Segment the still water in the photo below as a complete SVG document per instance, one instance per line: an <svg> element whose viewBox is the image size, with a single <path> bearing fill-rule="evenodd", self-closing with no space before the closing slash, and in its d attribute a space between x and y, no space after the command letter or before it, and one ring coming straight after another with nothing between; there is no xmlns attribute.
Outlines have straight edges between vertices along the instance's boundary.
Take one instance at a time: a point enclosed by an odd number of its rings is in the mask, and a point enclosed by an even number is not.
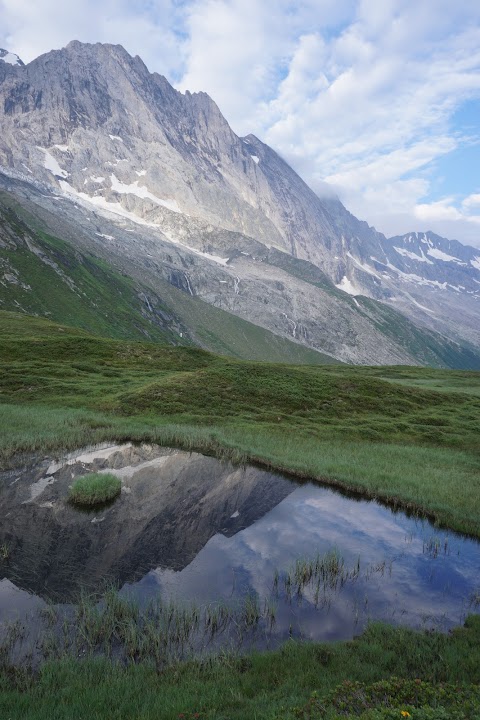
<svg viewBox="0 0 480 720"><path fill-rule="evenodd" d="M152 446L127 444L77 452L58 459L49 458L0 475L0 622L4 626L16 618L26 626L36 624L43 608L73 608L82 590L98 592L112 584L141 606L159 598L206 608L216 603L238 607L254 601L262 614L268 608L269 623L264 619L256 646L272 646L290 636L322 641L349 638L359 633L371 619L418 628L449 629L463 622L467 614L480 609L480 543L457 534L436 528L427 521L311 483L302 483L252 467L236 467L202 455ZM90 512L76 510L67 501L68 489L74 478L94 470L113 472L122 480L122 495L110 506Z"/></svg>

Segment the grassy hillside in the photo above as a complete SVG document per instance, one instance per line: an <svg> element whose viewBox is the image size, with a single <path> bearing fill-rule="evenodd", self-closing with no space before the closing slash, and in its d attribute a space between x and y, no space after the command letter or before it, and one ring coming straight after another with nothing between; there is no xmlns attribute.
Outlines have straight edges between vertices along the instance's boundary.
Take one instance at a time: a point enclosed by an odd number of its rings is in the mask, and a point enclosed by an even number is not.
<svg viewBox="0 0 480 720"><path fill-rule="evenodd" d="M4 430L1 440L4 463L16 451L57 449L112 438L146 438L255 461L304 476L314 477L426 512L449 526L480 535L480 373L412 368L369 368L338 366L289 366L280 364L247 362L214 355L197 348L173 347L100 338L40 319L18 314L0 313L0 332L3 339L0 354L0 421Z"/></svg>

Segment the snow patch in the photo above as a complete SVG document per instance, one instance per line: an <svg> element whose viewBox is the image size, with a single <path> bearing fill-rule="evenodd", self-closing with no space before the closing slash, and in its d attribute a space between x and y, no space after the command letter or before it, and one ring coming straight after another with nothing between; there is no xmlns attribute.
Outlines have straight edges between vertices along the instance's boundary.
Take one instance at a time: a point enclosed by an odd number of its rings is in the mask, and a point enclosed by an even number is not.
<svg viewBox="0 0 480 720"><path fill-rule="evenodd" d="M7 64L20 66L22 64L18 56L15 54L7 51L5 54L0 57L0 60L3 60Z"/></svg>
<svg viewBox="0 0 480 720"><path fill-rule="evenodd" d="M105 181L105 177L99 176L90 176L90 180L91 180L96 183L99 184L103 183Z"/></svg>
<svg viewBox="0 0 480 720"><path fill-rule="evenodd" d="M430 247L427 251L427 255L435 258L445 262L454 262L458 264L466 264L459 259L448 254L435 247Z"/></svg>
<svg viewBox="0 0 480 720"><path fill-rule="evenodd" d="M394 246L393 249L399 254L405 257L421 262L425 262L429 264L433 264L433 262L426 257L422 250L420 250L421 256L418 255L414 252L409 251L403 248L398 248Z"/></svg>
<svg viewBox="0 0 480 720"><path fill-rule="evenodd" d="M59 177L66 178L69 176L69 173L62 169L59 164L57 160L45 149L41 147L37 146L37 149L44 153L45 157L44 162L44 167L48 170L54 175Z"/></svg>
<svg viewBox="0 0 480 720"><path fill-rule="evenodd" d="M479 270L480 270L480 257L475 257L474 259L470 260L470 264L475 268Z"/></svg>
<svg viewBox="0 0 480 720"><path fill-rule="evenodd" d="M146 170L142 170L140 171L136 171L137 176L142 177L140 176L145 176L147 171Z"/></svg>
<svg viewBox="0 0 480 720"><path fill-rule="evenodd" d="M126 210L119 203L113 202L109 202L101 196L90 196L83 192L79 192L68 183L62 179L59 183L64 196L71 198L74 197L78 200L96 207L113 214L127 219L137 224L149 227L158 228L158 224L145 221L141 218L133 213Z"/></svg>
<svg viewBox="0 0 480 720"><path fill-rule="evenodd" d="M99 237L104 238L108 240L113 241L115 240L115 237L110 235L96 232L95 235L97 235Z"/></svg>
<svg viewBox="0 0 480 720"><path fill-rule="evenodd" d="M180 245L184 248L191 252L204 258L222 265L226 266L229 261L229 258L222 258L222 257L203 252L184 243L179 240L166 230L162 228L162 232L166 239L173 244Z"/></svg>
<svg viewBox="0 0 480 720"><path fill-rule="evenodd" d="M348 250L346 255L360 268L367 273L375 277L379 278L378 274L374 270L370 265L363 263L352 255ZM371 260L374 260L373 256ZM361 294L357 292L356 294Z"/></svg>
<svg viewBox="0 0 480 720"><path fill-rule="evenodd" d="M345 275L340 282L341 283L335 284L337 288L353 296L360 294L356 289L350 280Z"/></svg>
<svg viewBox="0 0 480 720"><path fill-rule="evenodd" d="M114 135L109 134L110 139L122 142L123 144L123 140L120 136Z"/></svg>
<svg viewBox="0 0 480 720"><path fill-rule="evenodd" d="M423 305L418 302L409 294L408 295L409 299L418 307L423 310L431 314L435 315L435 313L429 308Z"/></svg>
<svg viewBox="0 0 480 720"><path fill-rule="evenodd" d="M405 273L400 270L389 262L385 263L382 262L381 264L393 271L398 277L407 281L413 282L417 284L422 285L440 288L438 289L446 290L448 286L447 282L441 283L437 281L429 280L422 277L412 273Z"/></svg>
<svg viewBox="0 0 480 720"><path fill-rule="evenodd" d="M121 194L133 194L142 199L149 199L157 204L177 213L181 213L182 212L176 200L163 199L159 198L153 194L144 186L138 186L138 180L128 185L123 183L112 173L110 177L112 190L113 190Z"/></svg>
<svg viewBox="0 0 480 720"><path fill-rule="evenodd" d="M260 160L258 156L254 155L251 156L253 161L257 164L261 161Z"/></svg>
<svg viewBox="0 0 480 720"><path fill-rule="evenodd" d="M53 146L62 152L67 153L65 152L69 152L69 146L67 145L57 145L59 144Z"/></svg>

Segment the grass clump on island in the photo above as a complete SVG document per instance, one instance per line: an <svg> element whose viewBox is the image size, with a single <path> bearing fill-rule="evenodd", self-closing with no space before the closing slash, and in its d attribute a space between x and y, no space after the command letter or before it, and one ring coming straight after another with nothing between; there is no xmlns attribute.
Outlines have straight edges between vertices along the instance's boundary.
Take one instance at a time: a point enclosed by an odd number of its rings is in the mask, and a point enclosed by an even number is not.
<svg viewBox="0 0 480 720"><path fill-rule="evenodd" d="M110 473L93 473L77 478L69 490L69 500L72 504L82 506L95 506L107 503L115 499L121 493L121 479Z"/></svg>

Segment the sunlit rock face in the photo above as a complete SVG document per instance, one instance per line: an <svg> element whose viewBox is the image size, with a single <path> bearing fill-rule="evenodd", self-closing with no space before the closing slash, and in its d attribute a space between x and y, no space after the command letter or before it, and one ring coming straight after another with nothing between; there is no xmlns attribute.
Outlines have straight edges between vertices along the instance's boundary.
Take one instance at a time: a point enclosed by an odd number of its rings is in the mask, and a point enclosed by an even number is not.
<svg viewBox="0 0 480 720"><path fill-rule="evenodd" d="M360 295L388 303L422 325L480 347L478 300L480 296L480 262L473 249L449 250L427 233L431 246L425 263L408 256L411 241L387 238L351 215L334 195L319 198L277 154L253 135L238 138L207 93L178 93L163 76L150 72L139 57L132 58L121 46L73 42L63 49L43 55L25 66L5 51L0 67L0 164L7 175L42 189L36 200L88 233L88 241L75 234L75 242L88 242L98 252L117 259L126 271L149 279L152 284L159 275L186 292L279 334L348 362L373 363L428 362L391 333L386 335L377 312L353 300ZM446 254L462 262L445 260Z"/></svg>

